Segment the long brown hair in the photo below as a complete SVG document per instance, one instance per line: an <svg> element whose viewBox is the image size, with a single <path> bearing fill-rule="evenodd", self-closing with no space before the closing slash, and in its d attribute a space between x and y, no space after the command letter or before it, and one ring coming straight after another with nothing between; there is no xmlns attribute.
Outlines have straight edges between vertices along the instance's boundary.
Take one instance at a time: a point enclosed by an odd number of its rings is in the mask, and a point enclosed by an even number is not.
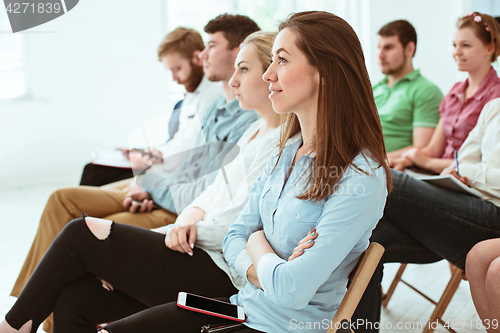
<svg viewBox="0 0 500 333"><path fill-rule="evenodd" d="M360 42L351 26L341 18L333 14L319 11L294 13L279 25L279 31L288 28L296 32L296 45L305 55L311 65L317 68L320 76L316 127L317 131L313 148L316 154L314 161L309 167L310 172L306 180L306 186L303 193L298 196L298 199L316 201L321 200L332 194L332 190L336 188L344 172L350 167L366 173L353 164L353 159L361 152L367 157L372 159L385 169L388 189L392 189L392 183L387 162L381 125L376 108ZM279 159L287 140L300 131L299 120L294 113L286 114L285 123L281 132ZM330 168L335 168L335 172L330 172Z"/></svg>

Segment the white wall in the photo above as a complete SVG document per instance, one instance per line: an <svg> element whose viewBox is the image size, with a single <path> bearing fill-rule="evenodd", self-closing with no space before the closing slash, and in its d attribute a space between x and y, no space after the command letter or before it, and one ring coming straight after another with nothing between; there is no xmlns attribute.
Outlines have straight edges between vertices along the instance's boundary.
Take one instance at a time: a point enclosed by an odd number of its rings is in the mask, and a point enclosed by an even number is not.
<svg viewBox="0 0 500 333"><path fill-rule="evenodd" d="M128 136L138 125L170 109L172 104L167 92L167 83L171 78L156 58L156 49L166 31L165 10L174 9L166 6L166 0L137 1L133 0L86 0L79 2L75 8L61 17L25 33L29 80L34 99L30 101L0 102L0 189L54 181L77 184L84 164L89 160L90 151L94 148L111 148L128 145ZM457 70L451 55L452 36L457 18L473 9L473 0L332 0L332 8L341 8L342 14L355 28L363 44L370 76L374 83L381 79L377 61L377 30L388 21L405 18L417 28L418 44L414 65L446 93L455 81L464 78ZM499 0L480 0L492 3Z"/></svg>
<svg viewBox="0 0 500 333"><path fill-rule="evenodd" d="M77 184L84 164L89 160L91 149L95 147L108 148L127 145L129 133L140 123L157 115L160 111L157 106L167 101L166 86L170 77L157 60L156 49L163 36L161 30L160 1L108 0L87 0L79 2L75 8L61 17L24 33L26 44L28 67L28 78L34 100L11 102L0 102L0 188L18 187L22 185L56 181Z"/></svg>

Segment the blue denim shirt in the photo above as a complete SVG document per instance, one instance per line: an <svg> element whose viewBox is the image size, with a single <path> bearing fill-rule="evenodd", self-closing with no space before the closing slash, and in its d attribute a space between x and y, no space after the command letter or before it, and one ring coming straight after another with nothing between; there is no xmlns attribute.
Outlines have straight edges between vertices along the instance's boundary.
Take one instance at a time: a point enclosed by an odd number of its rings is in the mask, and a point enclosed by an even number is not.
<svg viewBox="0 0 500 333"><path fill-rule="evenodd" d="M226 156L236 144L248 127L260 117L254 110L242 110L235 98L227 103L224 96L220 96L207 111L202 121L202 129L195 143L195 148L191 149L187 157L180 166L167 177L160 166L147 172L141 180L140 184L143 190L149 193L155 203L168 210L178 214L206 189L213 181ZM170 186L181 184L183 186L177 186L175 193L172 193Z"/></svg>
<svg viewBox="0 0 500 333"><path fill-rule="evenodd" d="M302 140L299 140L286 146L274 172L270 173L276 162L276 157L270 161L249 196L249 201L227 233L223 245L224 257L243 277L251 263L246 248L247 240L253 232L263 229L269 242L276 254L268 253L259 260L256 268L262 290L249 283L238 294L231 297L231 301L244 307L247 318L245 325L264 332L325 332L345 293L348 276L362 253L369 246L369 237L383 213L387 195L385 171L369 158L360 153L353 161L356 166L368 173L364 174L352 167L346 170L333 194L319 202L300 200L295 197L304 191L304 174L315 155L301 155L286 182L286 178ZM291 261L286 261L300 241L313 227L317 228L318 236L313 247L306 250L303 255ZM332 169L327 172L337 172Z"/></svg>

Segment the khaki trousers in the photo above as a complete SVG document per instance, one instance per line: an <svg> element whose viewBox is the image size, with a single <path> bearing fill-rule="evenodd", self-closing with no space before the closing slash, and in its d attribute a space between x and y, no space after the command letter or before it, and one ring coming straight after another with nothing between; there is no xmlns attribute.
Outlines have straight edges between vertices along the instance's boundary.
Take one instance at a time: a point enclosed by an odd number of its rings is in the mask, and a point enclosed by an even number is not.
<svg viewBox="0 0 500 333"><path fill-rule="evenodd" d="M84 213L89 216L103 218L126 224L138 226L150 229L167 225L175 222L176 214L161 208L148 213L130 213L122 205L125 196L124 192L118 189L105 189L97 187L80 186L80 187L60 189L51 194L43 212L35 238L12 291L11 296L18 296L41 259L55 238L65 226L69 222ZM49 317L43 327L46 332L51 332L52 317Z"/></svg>

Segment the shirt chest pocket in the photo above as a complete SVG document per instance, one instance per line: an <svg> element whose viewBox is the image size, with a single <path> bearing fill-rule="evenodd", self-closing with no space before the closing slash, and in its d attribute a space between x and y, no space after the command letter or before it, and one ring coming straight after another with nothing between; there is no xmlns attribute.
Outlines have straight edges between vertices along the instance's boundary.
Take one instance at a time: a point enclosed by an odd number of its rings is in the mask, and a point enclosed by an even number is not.
<svg viewBox="0 0 500 333"><path fill-rule="evenodd" d="M259 207L261 218L264 224L269 223L271 217L274 213L277 203L275 199L272 195L271 190L272 187L269 181L264 184L264 186L260 196Z"/></svg>
<svg viewBox="0 0 500 333"><path fill-rule="evenodd" d="M310 224L315 225L320 218L323 212L323 204L317 205L301 200L296 199L290 201L284 208L284 214L291 222L298 223Z"/></svg>

